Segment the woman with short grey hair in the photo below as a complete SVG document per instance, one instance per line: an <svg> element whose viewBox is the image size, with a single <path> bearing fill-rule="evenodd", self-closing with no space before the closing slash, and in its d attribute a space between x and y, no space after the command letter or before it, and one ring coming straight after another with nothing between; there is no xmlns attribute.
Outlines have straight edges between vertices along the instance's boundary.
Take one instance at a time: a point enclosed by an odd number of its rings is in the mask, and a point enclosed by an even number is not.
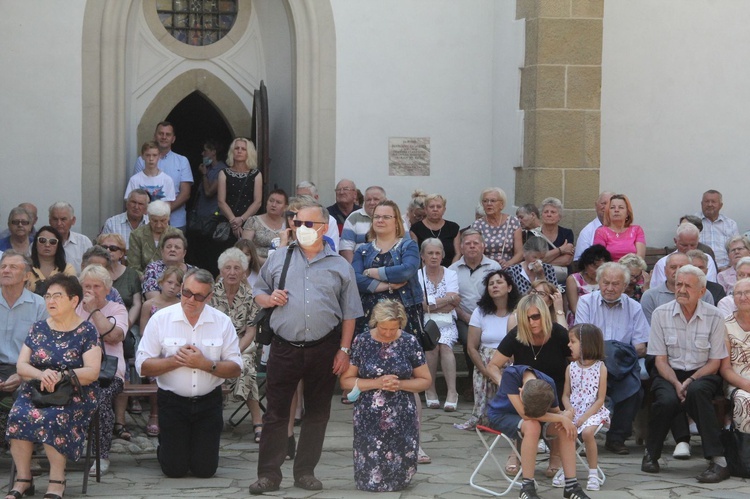
<svg viewBox="0 0 750 499"><path fill-rule="evenodd" d="M564 284L568 274L568 267L572 263L575 250L573 243L574 237L572 230L558 225L562 218L563 205L559 199L552 197L542 200L541 219L541 235L548 244L548 250L544 256L543 261L555 267L558 284Z"/></svg>

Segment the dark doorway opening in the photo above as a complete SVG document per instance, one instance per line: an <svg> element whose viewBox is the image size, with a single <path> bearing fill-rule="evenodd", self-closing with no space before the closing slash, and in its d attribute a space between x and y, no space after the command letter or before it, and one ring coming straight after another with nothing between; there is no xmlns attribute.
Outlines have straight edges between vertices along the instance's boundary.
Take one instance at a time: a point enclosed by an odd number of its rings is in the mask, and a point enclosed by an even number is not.
<svg viewBox="0 0 750 499"><path fill-rule="evenodd" d="M166 119L174 125L176 137L173 149L176 153L186 156L189 160L195 181L197 186L201 176L197 169L202 161L201 155L205 141L209 139L214 139L219 146L217 154L219 160L224 161L226 157L227 149L233 139L233 135L223 116L211 102L198 92L193 92L187 96L175 106Z"/></svg>

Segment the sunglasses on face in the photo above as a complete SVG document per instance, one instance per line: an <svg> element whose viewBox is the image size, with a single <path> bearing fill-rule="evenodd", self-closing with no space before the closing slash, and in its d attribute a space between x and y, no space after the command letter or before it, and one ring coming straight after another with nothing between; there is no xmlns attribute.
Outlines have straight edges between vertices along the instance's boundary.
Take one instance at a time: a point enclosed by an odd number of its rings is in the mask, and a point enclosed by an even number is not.
<svg viewBox="0 0 750 499"><path fill-rule="evenodd" d="M39 243L44 245L48 244L52 246L56 246L59 242L58 239L54 238L39 237L38 240Z"/></svg>
<svg viewBox="0 0 750 499"><path fill-rule="evenodd" d="M537 321L541 320L542 316L542 315L538 313L536 314L531 314L527 316L530 321Z"/></svg>
<svg viewBox="0 0 750 499"><path fill-rule="evenodd" d="M12 220L11 223L12 225L17 226L26 226L30 225L30 221L26 220Z"/></svg>
<svg viewBox="0 0 750 499"><path fill-rule="evenodd" d="M103 245L99 245L99 246L112 252L119 251L123 251L123 249L118 246L114 245L107 245L101 244Z"/></svg>
<svg viewBox="0 0 750 499"><path fill-rule="evenodd" d="M195 293L183 287L181 292L184 297L188 299L193 298L197 301L200 302L204 302L208 297L208 295L204 295L197 293Z"/></svg>
<svg viewBox="0 0 750 499"><path fill-rule="evenodd" d="M326 223L314 221L310 221L294 220L293 223L295 227L300 227L303 225L308 228L313 228L315 224L325 225L324 224Z"/></svg>

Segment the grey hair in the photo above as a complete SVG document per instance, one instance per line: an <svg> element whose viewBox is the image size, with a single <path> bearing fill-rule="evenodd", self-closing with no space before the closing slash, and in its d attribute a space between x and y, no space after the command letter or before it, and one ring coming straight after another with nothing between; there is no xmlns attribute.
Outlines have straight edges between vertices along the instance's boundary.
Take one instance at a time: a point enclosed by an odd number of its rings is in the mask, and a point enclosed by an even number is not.
<svg viewBox="0 0 750 499"><path fill-rule="evenodd" d="M21 257L23 260L26 268L25 271L27 272L31 272L33 265L31 258L22 253L16 251L11 249L4 251L0 258L0 263L9 257L16 256Z"/></svg>
<svg viewBox="0 0 750 499"><path fill-rule="evenodd" d="M688 222L684 222L678 226L676 233L677 238L683 234L688 235L699 236L700 232L698 228L693 224Z"/></svg>
<svg viewBox="0 0 750 499"><path fill-rule="evenodd" d="M548 250L548 246L546 241L540 237L532 236L527 239L523 246L523 252L539 252L546 253Z"/></svg>
<svg viewBox="0 0 750 499"><path fill-rule="evenodd" d="M104 285L108 292L112 287L113 281L107 269L97 264L93 264L85 267L81 272L79 278L79 282L83 283L88 278L101 281Z"/></svg>
<svg viewBox="0 0 750 499"><path fill-rule="evenodd" d="M8 226L10 227L11 223L13 219L16 215L25 215L28 217L30 224L33 222L33 216L24 208L18 206L11 209L8 216Z"/></svg>
<svg viewBox="0 0 750 499"><path fill-rule="evenodd" d="M166 201L156 200L158 201L153 201L148 205L147 212L149 216L155 216L159 217L166 216L170 216L171 212L170 206Z"/></svg>
<svg viewBox="0 0 750 499"><path fill-rule="evenodd" d="M195 267L188 270L185 274L183 281L183 283L186 282L189 277L193 277L193 279L199 283L203 284L207 284L213 286L215 281L213 275L207 270Z"/></svg>
<svg viewBox="0 0 750 499"><path fill-rule="evenodd" d="M328 223L330 215L327 209L311 197L303 195L293 198L296 205L296 210L298 211L305 208L317 208L320 210L322 218ZM291 206L293 202L291 199L289 205Z"/></svg>
<svg viewBox="0 0 750 499"><path fill-rule="evenodd" d="M384 188L380 186L368 186L365 191L365 196L366 194L366 193L372 190L377 190L381 191L385 199L387 196L386 192Z"/></svg>
<svg viewBox="0 0 750 499"><path fill-rule="evenodd" d="M478 235L481 242L484 244L484 240L483 236L481 232L477 230L472 228L467 229L461 233L460 238L460 242L463 243L464 239L469 236L476 235Z"/></svg>
<svg viewBox="0 0 750 499"><path fill-rule="evenodd" d="M556 208L560 214L562 214L563 206L562 202L557 198L552 197L548 197L543 200L541 204L542 209L546 206L552 206Z"/></svg>
<svg viewBox="0 0 750 499"><path fill-rule="evenodd" d="M475 207L475 217L477 217L481 218L487 215L486 214L481 202L480 203Z"/></svg>
<svg viewBox="0 0 750 499"><path fill-rule="evenodd" d="M693 265L689 264L678 269L675 275L675 280L681 275L692 275L697 277L701 286L705 289L707 281L706 275L700 269Z"/></svg>
<svg viewBox="0 0 750 499"><path fill-rule="evenodd" d="M75 215L73 206L69 203L65 201L57 201L50 206L48 211L49 211L50 216L54 210L68 210L71 217Z"/></svg>
<svg viewBox="0 0 750 499"><path fill-rule="evenodd" d="M228 262L238 262L242 267L244 271L247 271L249 265L247 256L240 249L233 247L227 249L219 256L218 261L218 267L220 271Z"/></svg>
<svg viewBox="0 0 750 499"><path fill-rule="evenodd" d="M129 193L128 198L129 201L134 195L139 195L148 197L150 201L151 197L147 190L140 188L136 188L138 189L134 189Z"/></svg>
<svg viewBox="0 0 750 499"><path fill-rule="evenodd" d="M619 272L623 275L624 281L625 283L629 282L630 278L630 272L628 268L621 263L615 262L605 262L597 268L596 275L597 283L601 280L603 273L609 270L613 270Z"/></svg>
<svg viewBox="0 0 750 499"><path fill-rule="evenodd" d="M671 253L668 255L667 255L665 263L667 267L669 264L671 259L676 256L681 255L688 256L683 253L681 253L676 251L672 253Z"/></svg>
<svg viewBox="0 0 750 499"><path fill-rule="evenodd" d="M735 270L738 270L741 266L746 265L750 265L750 257L742 257L735 265Z"/></svg>
<svg viewBox="0 0 750 499"><path fill-rule="evenodd" d="M742 235L737 235L732 237L725 243L725 248L728 253L731 245L739 241L741 241L747 250L748 249L750 252L750 240L746 236Z"/></svg>
<svg viewBox="0 0 750 499"><path fill-rule="evenodd" d="M313 182L304 180L306 181L304 181L299 182L296 186L296 190L303 189L309 189L310 192L313 197L317 195L318 191L316 186Z"/></svg>
<svg viewBox="0 0 750 499"><path fill-rule="evenodd" d="M107 263L106 268L110 270L112 263L112 258L110 252L106 249L98 245L94 245L83 253L82 258L82 265L86 268L88 260L92 257L100 257L105 259Z"/></svg>
<svg viewBox="0 0 750 499"><path fill-rule="evenodd" d="M444 246L441 240L437 238L426 238L422 243L420 247L420 254L424 254L428 246L432 246L439 247L441 251L443 258L445 255L445 251Z"/></svg>
<svg viewBox="0 0 750 499"><path fill-rule="evenodd" d="M704 264L708 265L708 261L709 257L702 251L698 249L694 249L687 252L686 254L692 263L692 260L696 258L701 259L704 263Z"/></svg>
<svg viewBox="0 0 750 499"><path fill-rule="evenodd" d="M429 204L429 203L436 200L441 202L443 208L447 207L447 199L443 196L440 194L434 193L436 194L431 194L427 195L424 199L424 205L426 208Z"/></svg>
<svg viewBox="0 0 750 499"><path fill-rule="evenodd" d="M635 267L645 271L648 267L646 262L641 257L634 253L628 253L619 259L618 263L619 263L629 268L631 267Z"/></svg>
<svg viewBox="0 0 750 499"><path fill-rule="evenodd" d="M507 196L504 190L498 187L489 187L480 192L479 200L481 204L484 196L489 193L496 193L503 204L504 208L507 204Z"/></svg>

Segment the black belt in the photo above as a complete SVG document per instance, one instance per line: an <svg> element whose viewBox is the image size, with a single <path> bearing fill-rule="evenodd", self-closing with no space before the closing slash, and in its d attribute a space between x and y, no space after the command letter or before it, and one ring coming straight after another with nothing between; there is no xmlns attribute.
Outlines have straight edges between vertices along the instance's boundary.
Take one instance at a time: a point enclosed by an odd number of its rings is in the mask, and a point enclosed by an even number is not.
<svg viewBox="0 0 750 499"><path fill-rule="evenodd" d="M333 335L341 334L341 324L339 324L323 337L317 340L306 342L295 342L289 341L283 338L277 333L274 337L275 340L279 341L279 343L286 344L296 348L308 348L316 346L321 344L329 340Z"/></svg>
<svg viewBox="0 0 750 499"><path fill-rule="evenodd" d="M188 402L198 402L210 397L215 396L217 391L221 391L221 385L210 392L204 395L197 396L191 397L187 397L179 395L171 391L159 388L158 390L166 394Z"/></svg>

